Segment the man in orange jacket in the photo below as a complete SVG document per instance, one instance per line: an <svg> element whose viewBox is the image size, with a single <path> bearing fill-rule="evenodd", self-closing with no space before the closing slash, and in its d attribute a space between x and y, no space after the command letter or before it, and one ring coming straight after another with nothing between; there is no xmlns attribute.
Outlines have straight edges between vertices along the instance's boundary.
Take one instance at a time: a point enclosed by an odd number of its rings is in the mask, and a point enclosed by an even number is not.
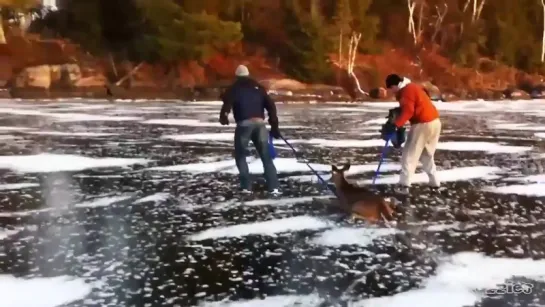
<svg viewBox="0 0 545 307"><path fill-rule="evenodd" d="M398 193L408 194L411 181L419 161L422 163L422 167L429 177L429 184L434 189L439 188L440 184L436 174L436 168L434 156L439 139L441 130L441 122L439 118L439 113L426 92L423 87L395 74L392 74L386 77L386 87L394 92L399 103L401 111L398 117L385 129L392 133L403 127L409 120L411 127L405 145L402 152L401 165L401 170Z"/></svg>

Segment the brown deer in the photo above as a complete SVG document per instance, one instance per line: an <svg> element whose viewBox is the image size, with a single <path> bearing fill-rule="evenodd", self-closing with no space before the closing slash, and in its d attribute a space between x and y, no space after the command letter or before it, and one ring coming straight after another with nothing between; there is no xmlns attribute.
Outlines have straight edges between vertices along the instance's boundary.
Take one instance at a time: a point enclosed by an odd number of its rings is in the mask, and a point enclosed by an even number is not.
<svg viewBox="0 0 545 307"><path fill-rule="evenodd" d="M392 205L385 198L375 194L367 188L354 185L346 180L344 174L350 167L350 163L346 163L342 168L338 168L334 165L332 165L332 180L334 183L340 203L339 204L340 208L346 212L352 214L352 217L362 219L374 223L385 220L390 221L394 219Z"/></svg>

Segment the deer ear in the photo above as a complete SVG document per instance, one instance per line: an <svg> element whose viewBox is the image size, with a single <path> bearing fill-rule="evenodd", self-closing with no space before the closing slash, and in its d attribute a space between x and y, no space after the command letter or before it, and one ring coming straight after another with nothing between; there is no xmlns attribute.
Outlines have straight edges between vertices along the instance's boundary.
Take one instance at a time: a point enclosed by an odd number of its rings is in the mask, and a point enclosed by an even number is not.
<svg viewBox="0 0 545 307"><path fill-rule="evenodd" d="M346 171L350 169L350 162L346 162L348 163L345 163L343 167L343 171Z"/></svg>
<svg viewBox="0 0 545 307"><path fill-rule="evenodd" d="M334 172L338 172L338 170L336 166L335 165L331 165L331 171Z"/></svg>

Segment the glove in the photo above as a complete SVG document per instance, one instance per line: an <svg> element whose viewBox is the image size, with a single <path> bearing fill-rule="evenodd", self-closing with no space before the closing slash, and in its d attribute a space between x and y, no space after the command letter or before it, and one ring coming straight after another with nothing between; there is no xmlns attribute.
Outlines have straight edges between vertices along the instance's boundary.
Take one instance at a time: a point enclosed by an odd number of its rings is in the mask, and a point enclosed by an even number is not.
<svg viewBox="0 0 545 307"><path fill-rule="evenodd" d="M270 134L274 139L280 139L282 137L278 127L271 127Z"/></svg>
<svg viewBox="0 0 545 307"><path fill-rule="evenodd" d="M274 121L269 121L269 123L271 127L270 134L273 138L278 139L282 138L280 132L278 122Z"/></svg>
<svg viewBox="0 0 545 307"><path fill-rule="evenodd" d="M402 128L398 128L391 140L392 144L394 148L400 148L403 143L405 142L406 138L406 128L404 127L400 127Z"/></svg>
<svg viewBox="0 0 545 307"><path fill-rule="evenodd" d="M229 121L227 116L225 114L221 114L219 120L219 121L221 124L222 125L229 125Z"/></svg>

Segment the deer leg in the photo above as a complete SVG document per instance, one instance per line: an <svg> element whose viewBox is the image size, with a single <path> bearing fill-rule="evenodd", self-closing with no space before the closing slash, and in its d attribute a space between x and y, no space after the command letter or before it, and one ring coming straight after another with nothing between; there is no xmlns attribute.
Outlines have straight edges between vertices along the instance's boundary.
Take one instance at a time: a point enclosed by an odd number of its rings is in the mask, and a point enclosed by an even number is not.
<svg viewBox="0 0 545 307"><path fill-rule="evenodd" d="M392 220L393 218L393 210L388 202L384 200L382 200L380 204L379 214L381 214L387 220Z"/></svg>

